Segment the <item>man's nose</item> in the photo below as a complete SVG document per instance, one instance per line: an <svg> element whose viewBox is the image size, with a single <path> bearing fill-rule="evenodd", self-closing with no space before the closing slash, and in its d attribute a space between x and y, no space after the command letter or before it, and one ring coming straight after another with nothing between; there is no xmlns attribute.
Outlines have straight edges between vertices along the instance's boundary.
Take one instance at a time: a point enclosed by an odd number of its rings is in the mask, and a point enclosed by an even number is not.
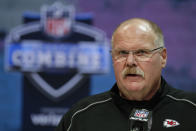
<svg viewBox="0 0 196 131"><path fill-rule="evenodd" d="M128 56L127 57L126 63L129 67L130 66L136 65L136 60L134 55L133 52L129 52Z"/></svg>

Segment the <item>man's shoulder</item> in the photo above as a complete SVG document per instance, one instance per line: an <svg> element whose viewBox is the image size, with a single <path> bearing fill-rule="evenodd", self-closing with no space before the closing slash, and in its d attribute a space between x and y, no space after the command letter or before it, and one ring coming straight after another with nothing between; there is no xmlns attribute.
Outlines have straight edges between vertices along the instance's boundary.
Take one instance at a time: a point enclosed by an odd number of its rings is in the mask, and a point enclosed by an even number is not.
<svg viewBox="0 0 196 131"><path fill-rule="evenodd" d="M85 116L89 116L88 112L85 111L90 111L88 110L93 108L91 107L96 107L96 108L93 109L97 109L97 107L97 106L101 105L106 104L111 101L112 98L110 96L110 92L108 92L110 91L106 92L95 95L84 98L80 100L75 104L74 105L63 117L58 127L59 129L59 130L63 128L69 130L72 125L72 121L77 115L86 112L85 114Z"/></svg>
<svg viewBox="0 0 196 131"><path fill-rule="evenodd" d="M78 110L86 109L91 107L92 106L101 105L99 104L104 104L112 100L111 95L110 97L110 92L108 91L103 93L102 93L86 97L80 100L75 104L74 105L72 109L74 112Z"/></svg>
<svg viewBox="0 0 196 131"><path fill-rule="evenodd" d="M170 98L171 99L175 100L176 101L182 102L186 102L190 104L191 104L196 107L196 92L187 91L183 90L170 87L169 90L168 94L166 96Z"/></svg>

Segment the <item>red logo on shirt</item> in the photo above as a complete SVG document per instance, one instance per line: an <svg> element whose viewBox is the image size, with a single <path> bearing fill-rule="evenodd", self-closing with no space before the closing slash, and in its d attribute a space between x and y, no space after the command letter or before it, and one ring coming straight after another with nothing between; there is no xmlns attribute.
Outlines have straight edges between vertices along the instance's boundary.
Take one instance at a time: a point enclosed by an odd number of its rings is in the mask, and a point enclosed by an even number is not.
<svg viewBox="0 0 196 131"><path fill-rule="evenodd" d="M164 123L163 121L163 126L167 128L172 127L174 127L179 125L181 124L177 122L177 121L169 119L165 119Z"/></svg>

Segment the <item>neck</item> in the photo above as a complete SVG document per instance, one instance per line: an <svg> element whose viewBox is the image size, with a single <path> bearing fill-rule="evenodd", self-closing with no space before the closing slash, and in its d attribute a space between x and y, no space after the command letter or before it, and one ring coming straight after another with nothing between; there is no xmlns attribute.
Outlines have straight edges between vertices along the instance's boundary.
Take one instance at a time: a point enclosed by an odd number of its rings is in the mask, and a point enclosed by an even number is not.
<svg viewBox="0 0 196 131"><path fill-rule="evenodd" d="M161 79L159 79L156 83L155 82L153 86L152 84L152 87L150 91L145 94L137 93L137 94L132 92L129 94L125 94L121 91L119 89L119 94L122 98L133 101L148 101L152 99L160 88L161 86Z"/></svg>

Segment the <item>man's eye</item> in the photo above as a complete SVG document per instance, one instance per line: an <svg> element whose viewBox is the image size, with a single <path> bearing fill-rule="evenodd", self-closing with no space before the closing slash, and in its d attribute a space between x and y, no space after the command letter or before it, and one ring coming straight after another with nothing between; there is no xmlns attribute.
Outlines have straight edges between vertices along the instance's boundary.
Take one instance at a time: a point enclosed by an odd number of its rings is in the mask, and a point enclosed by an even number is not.
<svg viewBox="0 0 196 131"><path fill-rule="evenodd" d="M139 50L134 53L137 55L147 55L149 52L150 51L144 50Z"/></svg>

